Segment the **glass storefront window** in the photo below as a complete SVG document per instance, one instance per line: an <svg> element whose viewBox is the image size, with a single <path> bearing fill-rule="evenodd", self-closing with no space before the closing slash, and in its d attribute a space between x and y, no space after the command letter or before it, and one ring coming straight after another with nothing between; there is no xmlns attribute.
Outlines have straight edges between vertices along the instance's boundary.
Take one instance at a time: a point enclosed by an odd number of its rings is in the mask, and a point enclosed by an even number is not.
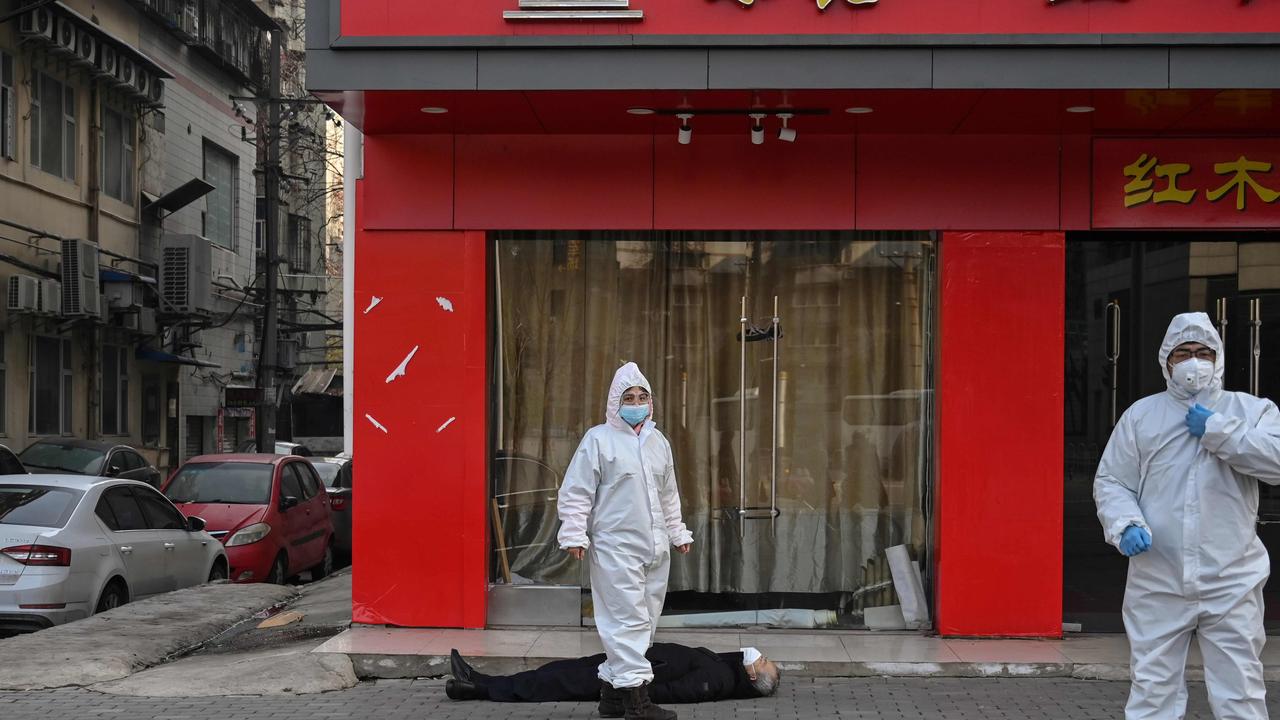
<svg viewBox="0 0 1280 720"><path fill-rule="evenodd" d="M863 608L896 603L884 549L902 543L927 567L932 401L933 244L928 233L803 232L535 233L498 233L494 245L495 369L493 516L496 537L491 576L494 582L589 585L587 569L557 548L556 490L584 431L604 421L605 394L615 369L626 360L635 360L654 385L656 422L672 444L685 521L696 536L692 554L674 559L665 617L680 615L693 624L722 622L707 612L793 609L823 625L861 626ZM745 345L739 341L744 297L748 319ZM781 332L772 331L775 297Z"/></svg>
<svg viewBox="0 0 1280 720"><path fill-rule="evenodd" d="M1280 350L1280 236L1273 232L1207 232L1149 233L1104 232L1071 233L1067 237L1064 516L1064 619L1081 625L1086 632L1123 632L1121 611L1128 561L1104 541L1092 494L1093 478L1116 418L1138 399L1165 390L1156 355L1172 315L1192 311L1206 312L1225 333L1225 389L1251 392L1251 373L1257 374L1257 395L1280 399L1280 375L1268 371ZM1275 560L1280 554L1280 488L1262 485L1257 532ZM1280 630L1280 590L1273 579L1265 589L1268 631Z"/></svg>

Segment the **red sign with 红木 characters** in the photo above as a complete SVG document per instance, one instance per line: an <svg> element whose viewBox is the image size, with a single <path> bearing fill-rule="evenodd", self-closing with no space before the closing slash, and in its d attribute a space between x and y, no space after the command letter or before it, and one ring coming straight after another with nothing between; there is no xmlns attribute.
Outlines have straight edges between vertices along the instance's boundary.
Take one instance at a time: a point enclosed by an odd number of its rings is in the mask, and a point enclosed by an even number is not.
<svg viewBox="0 0 1280 720"><path fill-rule="evenodd" d="M1095 139L1093 149L1092 226L1096 228L1280 228L1280 140L1225 138L1221 139Z"/></svg>

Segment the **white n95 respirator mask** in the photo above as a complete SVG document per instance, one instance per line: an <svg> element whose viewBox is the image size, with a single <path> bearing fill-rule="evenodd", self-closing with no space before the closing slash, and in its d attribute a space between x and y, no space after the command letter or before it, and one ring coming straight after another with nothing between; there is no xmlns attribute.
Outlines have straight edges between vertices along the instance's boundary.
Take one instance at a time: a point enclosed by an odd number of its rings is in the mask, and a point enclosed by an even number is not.
<svg viewBox="0 0 1280 720"><path fill-rule="evenodd" d="M1215 362L1193 358L1190 358L1172 367L1171 378L1175 383L1189 392L1196 393L1208 387L1212 381L1215 373Z"/></svg>

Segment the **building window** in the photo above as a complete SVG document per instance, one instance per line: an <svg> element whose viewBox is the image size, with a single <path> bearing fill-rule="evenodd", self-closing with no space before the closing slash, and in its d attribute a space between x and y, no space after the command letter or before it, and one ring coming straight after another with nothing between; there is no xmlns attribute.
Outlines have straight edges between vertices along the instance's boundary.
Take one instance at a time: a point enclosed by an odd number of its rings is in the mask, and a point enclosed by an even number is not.
<svg viewBox="0 0 1280 720"><path fill-rule="evenodd" d="M16 96L14 82L14 61L12 56L0 51L0 156L11 160L16 158Z"/></svg>
<svg viewBox="0 0 1280 720"><path fill-rule="evenodd" d="M129 413L128 392L128 348L106 345L102 351L102 391L101 406L102 414L101 423L103 435L127 435L129 431L128 417Z"/></svg>
<svg viewBox="0 0 1280 720"><path fill-rule="evenodd" d="M76 106L74 89L40 72L35 72L33 76L31 102L31 163L47 172L72 181L76 179Z"/></svg>
<svg viewBox="0 0 1280 720"><path fill-rule="evenodd" d="M7 367L6 354L5 333L0 330L0 435L6 435L7 395Z"/></svg>
<svg viewBox="0 0 1280 720"><path fill-rule="evenodd" d="M103 106L102 110L103 130L103 144L101 169L103 190L109 196L130 204L134 203L135 146L135 120L127 113Z"/></svg>
<svg viewBox="0 0 1280 720"><path fill-rule="evenodd" d="M288 218L288 234L289 238L288 253L288 261L291 269L297 272L308 272L310 268L310 242L311 234L309 218L302 216L290 214Z"/></svg>
<svg viewBox="0 0 1280 720"><path fill-rule="evenodd" d="M71 340L37 335L31 337L29 348L29 433L35 435L51 435L70 434L72 391Z"/></svg>
<svg viewBox="0 0 1280 720"><path fill-rule="evenodd" d="M206 141L204 145L204 179L214 186L214 190L206 195L206 210L203 215L202 234L211 241L226 248L236 251L236 238L237 158L230 153Z"/></svg>
<svg viewBox="0 0 1280 720"><path fill-rule="evenodd" d="M255 229L255 252L260 253L264 252L266 240L267 220L267 205L266 198L261 196L256 198Z"/></svg>

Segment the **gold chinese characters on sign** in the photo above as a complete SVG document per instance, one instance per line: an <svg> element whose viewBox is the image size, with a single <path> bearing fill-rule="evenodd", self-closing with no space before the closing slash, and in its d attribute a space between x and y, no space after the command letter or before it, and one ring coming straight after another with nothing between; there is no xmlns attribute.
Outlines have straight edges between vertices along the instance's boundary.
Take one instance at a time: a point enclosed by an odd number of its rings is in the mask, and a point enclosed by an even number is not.
<svg viewBox="0 0 1280 720"><path fill-rule="evenodd" d="M1179 187L1179 178L1191 172L1193 168L1189 163L1160 163L1158 158L1143 153L1133 162L1123 168L1124 175L1131 180L1123 187L1125 208L1129 208L1149 203L1167 203L1172 202L1188 205L1194 201L1200 188ZM1280 192L1262 185L1251 173L1265 174L1272 170L1274 163L1252 160L1241 154L1235 161L1214 163L1214 174L1229 177L1223 185L1213 189L1205 188L1204 197L1210 202L1217 202L1235 189L1236 211L1246 210L1248 190L1264 203L1273 203L1280 199ZM1161 181L1157 187L1157 178Z"/></svg>
<svg viewBox="0 0 1280 720"><path fill-rule="evenodd" d="M876 4L879 0L845 0L849 5L867 5ZM816 0L818 9L824 10L835 0ZM751 6L755 4L755 0L737 0L742 6Z"/></svg>

